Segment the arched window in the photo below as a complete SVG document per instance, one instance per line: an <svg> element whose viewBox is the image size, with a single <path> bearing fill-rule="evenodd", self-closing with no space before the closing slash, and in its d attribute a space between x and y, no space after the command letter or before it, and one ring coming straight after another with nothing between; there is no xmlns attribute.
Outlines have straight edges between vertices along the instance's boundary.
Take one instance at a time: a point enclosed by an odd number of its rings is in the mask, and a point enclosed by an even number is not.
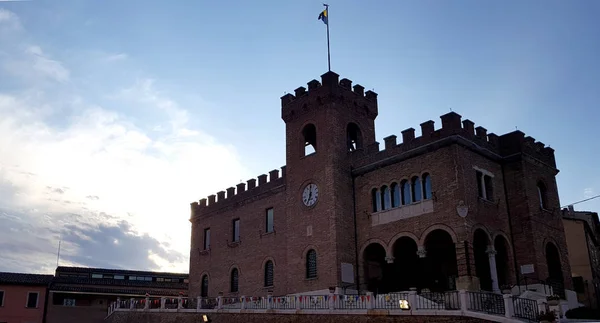
<svg viewBox="0 0 600 323"><path fill-rule="evenodd" d="M410 186L406 180L403 180L401 183L402 197L402 203L403 205L407 205L411 204L411 193Z"/></svg>
<svg viewBox="0 0 600 323"><path fill-rule="evenodd" d="M308 124L303 128L302 132L304 147L304 156L310 155L311 154L316 153L317 149L317 141L316 128L314 124Z"/></svg>
<svg viewBox="0 0 600 323"><path fill-rule="evenodd" d="M267 261L265 265L264 280L264 286L267 287L273 286L274 274L274 267L273 263L271 260Z"/></svg>
<svg viewBox="0 0 600 323"><path fill-rule="evenodd" d="M201 285L201 297L207 297L208 295L208 286L209 282L207 274L202 276Z"/></svg>
<svg viewBox="0 0 600 323"><path fill-rule="evenodd" d="M381 197L378 190L375 188L373 189L372 190L372 200L373 212L377 212L381 210Z"/></svg>
<svg viewBox="0 0 600 323"><path fill-rule="evenodd" d="M316 278L317 276L317 255L315 250L313 249L312 249L307 252L306 261L306 278Z"/></svg>
<svg viewBox="0 0 600 323"><path fill-rule="evenodd" d="M239 273L237 268L235 268L231 271L230 284L230 292L235 293L239 291Z"/></svg>
<svg viewBox="0 0 600 323"><path fill-rule="evenodd" d="M412 178L411 184L412 202L417 202L421 200L421 186L419 177L416 177L416 176Z"/></svg>
<svg viewBox="0 0 600 323"><path fill-rule="evenodd" d="M547 198L547 190L545 185L543 182L539 181L537 185L538 194L539 198L540 206L542 209L548 209Z"/></svg>
<svg viewBox="0 0 600 323"><path fill-rule="evenodd" d="M386 187L385 185L381 187L382 207L381 209L384 210L390 209L391 207L391 197L390 190L387 185Z"/></svg>
<svg viewBox="0 0 600 323"><path fill-rule="evenodd" d="M353 123L349 123L347 127L347 146L349 151L354 151L358 149L362 148L362 135L360 129L357 124Z"/></svg>
<svg viewBox="0 0 600 323"><path fill-rule="evenodd" d="M397 183L393 182L391 186L391 204L392 208L398 207L401 203L400 196L400 191Z"/></svg>
<svg viewBox="0 0 600 323"><path fill-rule="evenodd" d="M431 199L432 195L432 189L431 178L430 174L426 173L422 175L423 194L423 198L424 200L429 199Z"/></svg>

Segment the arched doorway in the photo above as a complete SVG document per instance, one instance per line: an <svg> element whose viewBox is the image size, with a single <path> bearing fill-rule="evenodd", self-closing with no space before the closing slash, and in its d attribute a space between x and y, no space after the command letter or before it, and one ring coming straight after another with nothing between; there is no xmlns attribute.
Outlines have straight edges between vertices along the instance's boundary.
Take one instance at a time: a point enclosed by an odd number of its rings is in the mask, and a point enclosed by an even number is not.
<svg viewBox="0 0 600 323"><path fill-rule="evenodd" d="M494 241L494 247L497 252L496 257L496 265L498 281L498 286L509 285L509 252L508 243L503 236L497 236Z"/></svg>
<svg viewBox="0 0 600 323"><path fill-rule="evenodd" d="M450 234L444 230L437 229L430 232L427 236L425 240L426 257L424 262L423 271L423 287L435 291L455 290L455 280L458 275L458 271L456 259L456 251L454 242Z"/></svg>
<svg viewBox="0 0 600 323"><path fill-rule="evenodd" d="M492 291L492 281L490 269L489 257L487 253L487 249L490 244L487 233L481 229L477 229L474 233L473 240L474 258L477 278L478 276L480 283L480 289L488 291Z"/></svg>
<svg viewBox="0 0 600 323"><path fill-rule="evenodd" d="M421 279L420 260L417 254L418 247L416 242L411 237L402 237L394 242L393 249L394 261L392 278L393 276L393 291L409 291L411 287L420 288L422 284Z"/></svg>
<svg viewBox="0 0 600 323"><path fill-rule="evenodd" d="M370 243L365 249L363 254L364 264L364 272L365 282L367 286L367 290L374 293L386 293L390 286L390 283L387 278L390 277L389 272L388 265L386 261L386 250L380 243Z"/></svg>
<svg viewBox="0 0 600 323"><path fill-rule="evenodd" d="M548 270L548 277L547 281L550 286L552 286L554 293L565 299L564 283L564 279L562 271L562 267L561 263L560 256L558 249L553 243L550 242L546 244L545 252L546 250L546 259Z"/></svg>

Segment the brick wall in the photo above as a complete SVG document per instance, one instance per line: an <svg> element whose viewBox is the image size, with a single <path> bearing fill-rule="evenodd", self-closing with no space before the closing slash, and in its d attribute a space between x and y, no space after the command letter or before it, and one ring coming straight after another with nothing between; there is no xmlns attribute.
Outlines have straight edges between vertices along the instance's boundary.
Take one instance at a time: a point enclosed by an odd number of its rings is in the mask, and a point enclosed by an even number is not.
<svg viewBox="0 0 600 323"><path fill-rule="evenodd" d="M373 321L391 323L455 323L481 323L490 321L475 318L452 316L399 316L379 315L375 316L365 315L299 315L267 314L236 314L217 313L208 315L212 323L236 323L240 322L249 323L286 323L290 322L299 323L310 323L314 322L325 323L365 323ZM137 313L115 312L104 322L109 323L136 323L140 322L149 323L203 323L202 315L195 313Z"/></svg>
<svg viewBox="0 0 600 323"><path fill-rule="evenodd" d="M568 259L568 253L565 235L560 212L560 205L555 177L555 170L526 155L524 157L505 166L509 196L514 242L518 266L533 264L535 272L524 276L536 279L544 280L548 278L548 272L545 248L548 242L554 243L558 248L561 258L561 264L566 289L572 289L571 271ZM547 208L541 210L536 183L541 180L547 185Z"/></svg>
<svg viewBox="0 0 600 323"><path fill-rule="evenodd" d="M264 264L269 258L274 264L274 291L276 295L285 294L286 255L285 250L286 240L285 187L280 187L271 195L261 198L255 198L246 202L242 208L234 208L202 217L192 219L192 233L190 257L189 297L196 297L200 295L202 275L208 274L209 280L208 296L217 296L218 292L223 292L225 296L266 295L268 290L264 286ZM237 268L239 272L239 293L230 293L230 274L233 267ZM266 233L266 211L269 207L274 209L274 233ZM240 244L232 244L233 227L232 220L240 218ZM210 252L202 252L204 228L210 228L211 233Z"/></svg>

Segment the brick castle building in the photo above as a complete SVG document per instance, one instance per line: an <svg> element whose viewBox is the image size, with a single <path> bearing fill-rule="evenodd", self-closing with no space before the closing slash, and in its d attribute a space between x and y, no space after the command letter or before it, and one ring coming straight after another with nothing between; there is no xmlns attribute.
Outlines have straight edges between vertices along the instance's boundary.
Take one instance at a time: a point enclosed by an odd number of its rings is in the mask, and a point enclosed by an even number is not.
<svg viewBox="0 0 600 323"><path fill-rule="evenodd" d="M453 112L441 116L441 127L436 128L432 120L421 123L421 135L417 137L413 128L402 131L401 143L393 136L385 137L383 150L375 137L375 120L378 114L377 94L338 76L331 71L321 75L321 82L314 80L281 98L282 118L286 125L286 166L247 181L191 204L192 234L191 238L189 296L244 295L265 295L269 289L276 295L299 293L318 293L333 287L380 293L411 289L448 290L460 288L492 290L498 291L502 286L542 280L551 282L558 292L571 288L571 275L555 177L557 172L553 150L518 130L498 137Z"/></svg>

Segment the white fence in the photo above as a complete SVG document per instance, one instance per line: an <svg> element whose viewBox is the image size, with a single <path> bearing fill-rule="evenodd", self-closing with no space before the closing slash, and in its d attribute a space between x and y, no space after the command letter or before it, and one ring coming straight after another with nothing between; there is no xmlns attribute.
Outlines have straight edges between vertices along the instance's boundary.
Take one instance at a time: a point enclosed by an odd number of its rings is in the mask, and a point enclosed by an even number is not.
<svg viewBox="0 0 600 323"><path fill-rule="evenodd" d="M538 313L548 311L546 301L519 298L509 294L499 294L461 290L442 293L419 293L415 291L375 295L368 293L364 295L339 295L332 293L325 295L274 296L256 297L228 297L220 296L215 298L155 297L120 299L109 305L107 318L115 312L158 312L225 313L255 313L304 314L397 315L450 316L468 316L498 322L537 322Z"/></svg>

